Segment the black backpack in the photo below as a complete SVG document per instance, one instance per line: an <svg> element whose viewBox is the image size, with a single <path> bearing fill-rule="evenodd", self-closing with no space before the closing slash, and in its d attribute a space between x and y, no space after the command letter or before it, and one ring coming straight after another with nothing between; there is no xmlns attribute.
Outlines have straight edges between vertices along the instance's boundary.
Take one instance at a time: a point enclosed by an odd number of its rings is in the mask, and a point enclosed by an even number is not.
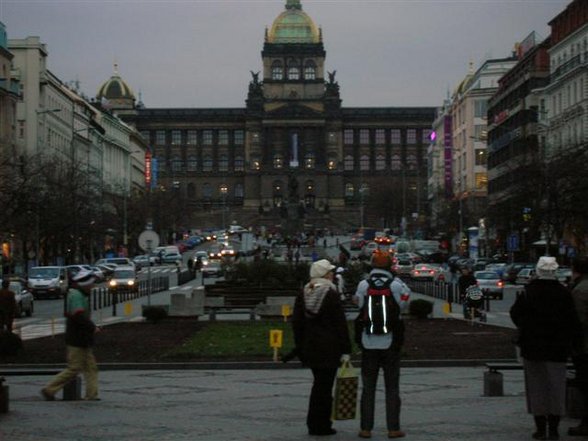
<svg viewBox="0 0 588 441"><path fill-rule="evenodd" d="M364 300L364 304L355 321L355 341L361 347L362 334L364 330L369 334L379 335L393 333L393 346L398 348L403 344L404 338L404 325L400 317L400 308L392 293L391 286L394 279L382 274L376 274L371 276L367 279L368 285L367 295Z"/></svg>

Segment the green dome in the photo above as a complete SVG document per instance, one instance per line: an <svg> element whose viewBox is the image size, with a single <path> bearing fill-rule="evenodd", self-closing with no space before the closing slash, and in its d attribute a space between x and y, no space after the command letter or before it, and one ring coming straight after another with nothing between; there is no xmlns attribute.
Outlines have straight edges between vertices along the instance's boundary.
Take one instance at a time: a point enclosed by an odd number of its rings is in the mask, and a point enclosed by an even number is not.
<svg viewBox="0 0 588 441"><path fill-rule="evenodd" d="M320 33L312 19L303 11L299 0L288 0L286 6L286 11L282 12L274 21L268 36L268 42L277 44L300 43L320 43Z"/></svg>
<svg viewBox="0 0 588 441"><path fill-rule="evenodd" d="M133 91L128 85L120 76L118 72L118 67L119 66L115 65L115 72L99 89L96 97L99 101L102 97L109 100L118 99L128 99L135 100L135 96Z"/></svg>

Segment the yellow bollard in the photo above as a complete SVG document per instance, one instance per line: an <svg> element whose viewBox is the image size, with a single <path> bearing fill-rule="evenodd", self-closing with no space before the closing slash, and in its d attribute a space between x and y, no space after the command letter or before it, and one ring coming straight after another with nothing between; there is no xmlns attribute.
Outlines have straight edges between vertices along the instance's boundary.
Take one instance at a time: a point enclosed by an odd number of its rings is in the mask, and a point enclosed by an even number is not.
<svg viewBox="0 0 588 441"><path fill-rule="evenodd" d="M126 302L124 305L124 314L125 316L129 316L131 315L133 310L133 306L131 302Z"/></svg>

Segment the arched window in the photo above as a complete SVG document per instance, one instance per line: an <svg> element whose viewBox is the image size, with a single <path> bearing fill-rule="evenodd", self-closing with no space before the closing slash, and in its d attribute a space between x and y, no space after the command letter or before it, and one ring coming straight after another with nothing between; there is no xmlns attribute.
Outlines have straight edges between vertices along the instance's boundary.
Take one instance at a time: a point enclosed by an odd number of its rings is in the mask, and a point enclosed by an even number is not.
<svg viewBox="0 0 588 441"><path fill-rule="evenodd" d="M378 154L376 157L376 170L385 170L386 166L385 156L382 154Z"/></svg>
<svg viewBox="0 0 588 441"><path fill-rule="evenodd" d="M354 159L352 155L346 155L344 159L344 170L347 171L353 171L354 169Z"/></svg>
<svg viewBox="0 0 588 441"><path fill-rule="evenodd" d="M365 171L369 170L370 168L370 159L368 155L362 155L360 158L360 170Z"/></svg>
<svg viewBox="0 0 588 441"><path fill-rule="evenodd" d="M282 62L277 60L276 60L272 63L271 72L271 78L274 80L282 80L283 78L283 69Z"/></svg>
<svg viewBox="0 0 588 441"><path fill-rule="evenodd" d="M291 59L288 63L288 80L299 80L300 78L300 69L298 64L295 60Z"/></svg>
<svg viewBox="0 0 588 441"><path fill-rule="evenodd" d="M243 156L237 155L234 159L234 170L237 171L243 171L244 169L244 160Z"/></svg>
<svg viewBox="0 0 588 441"><path fill-rule="evenodd" d="M193 183L188 183L187 186L187 197L190 198L195 198L196 193L195 184Z"/></svg>
<svg viewBox="0 0 588 441"><path fill-rule="evenodd" d="M400 170L401 168L401 160L399 155L398 154L394 154L391 158L391 169L394 170Z"/></svg>
<svg viewBox="0 0 588 441"><path fill-rule="evenodd" d="M315 158L313 153L306 153L304 156L304 167L307 169L313 169L315 166Z"/></svg>
<svg viewBox="0 0 588 441"><path fill-rule="evenodd" d="M202 186L202 194L203 198L208 199L210 199L212 196L212 188L210 184L208 183L204 183Z"/></svg>
<svg viewBox="0 0 588 441"><path fill-rule="evenodd" d="M244 188L242 184L236 184L234 190L234 194L235 198L241 199L244 198Z"/></svg>
<svg viewBox="0 0 588 441"><path fill-rule="evenodd" d="M355 193L354 186L352 183L348 183L346 184L345 185L345 197L347 198L351 198L353 197Z"/></svg>
<svg viewBox="0 0 588 441"><path fill-rule="evenodd" d="M304 72L304 79L307 80L312 80L316 79L316 66L313 60L309 60L305 63Z"/></svg>
<svg viewBox="0 0 588 441"><path fill-rule="evenodd" d="M203 171L208 172L212 171L213 161L211 156L207 155L203 157L203 163L202 167Z"/></svg>
<svg viewBox="0 0 588 441"><path fill-rule="evenodd" d="M276 169L282 169L283 167L283 156L280 154L275 154L273 158L273 168Z"/></svg>
<svg viewBox="0 0 588 441"><path fill-rule="evenodd" d="M228 156L225 154L223 154L219 156L218 165L219 171L224 172L228 171Z"/></svg>
<svg viewBox="0 0 588 441"><path fill-rule="evenodd" d="M192 155L188 157L187 162L187 171L191 172L197 170L197 163L198 165L197 157L193 155Z"/></svg>
<svg viewBox="0 0 588 441"><path fill-rule="evenodd" d="M182 170L183 161L182 161L181 157L177 156L173 156L171 164L172 164L172 171L175 172L181 172Z"/></svg>

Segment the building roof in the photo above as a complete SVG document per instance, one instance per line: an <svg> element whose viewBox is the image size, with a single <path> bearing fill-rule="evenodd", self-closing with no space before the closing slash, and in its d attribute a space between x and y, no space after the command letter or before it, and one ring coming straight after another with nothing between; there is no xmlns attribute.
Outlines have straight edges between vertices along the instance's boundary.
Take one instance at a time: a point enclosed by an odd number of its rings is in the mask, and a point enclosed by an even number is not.
<svg viewBox="0 0 588 441"><path fill-rule="evenodd" d="M97 100L104 98L108 100L119 99L126 99L135 100L135 96L134 93L128 84L119 76L117 63L114 66L114 72L110 79L103 83L99 89L96 96Z"/></svg>
<svg viewBox="0 0 588 441"><path fill-rule="evenodd" d="M311 18L302 10L302 6L299 0L287 0L284 11L275 19L269 32L267 38L268 43L282 44L301 43L319 43L321 40L320 32Z"/></svg>

